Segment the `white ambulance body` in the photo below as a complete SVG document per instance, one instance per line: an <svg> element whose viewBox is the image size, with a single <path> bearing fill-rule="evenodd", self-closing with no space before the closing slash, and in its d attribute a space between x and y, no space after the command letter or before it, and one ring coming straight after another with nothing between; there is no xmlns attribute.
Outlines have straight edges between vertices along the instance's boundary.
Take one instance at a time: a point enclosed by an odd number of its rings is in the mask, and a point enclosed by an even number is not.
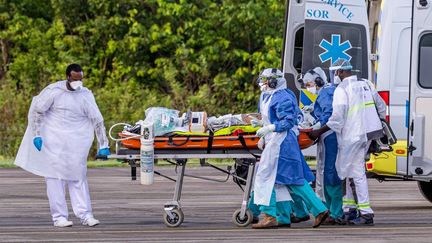
<svg viewBox="0 0 432 243"><path fill-rule="evenodd" d="M296 79L299 73L304 73L318 65L327 71L329 66L339 57L349 59L354 67L353 72L360 77L371 80L388 106L387 117L399 142L393 146L393 151L372 156L366 164L367 169L371 174L380 179L394 178L419 181L419 187L425 197L432 202L432 60L432 0L289 0L287 5L282 66L289 88L295 92L299 99L300 106L311 104L316 97L301 88ZM313 148L304 153L313 156L316 154Z"/></svg>

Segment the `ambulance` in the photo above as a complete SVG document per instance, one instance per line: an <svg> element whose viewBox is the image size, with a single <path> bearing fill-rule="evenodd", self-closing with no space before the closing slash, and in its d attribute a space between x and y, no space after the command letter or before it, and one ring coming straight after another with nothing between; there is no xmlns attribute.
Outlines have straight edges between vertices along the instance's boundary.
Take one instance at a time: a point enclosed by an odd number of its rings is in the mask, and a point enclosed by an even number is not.
<svg viewBox="0 0 432 243"><path fill-rule="evenodd" d="M387 105L387 118L398 140L392 147L392 151L372 155L366 163L368 175L381 181L404 180L417 181L421 192L426 199L432 202L432 0L289 0L287 4L282 59L282 68L289 87L297 95L301 107L312 104L316 97L300 87L297 81L298 76L315 67L321 67L328 73L329 66L338 58L349 59L353 67L353 73L362 78L368 79L374 83L379 93ZM314 149L305 151L306 155L316 156Z"/></svg>

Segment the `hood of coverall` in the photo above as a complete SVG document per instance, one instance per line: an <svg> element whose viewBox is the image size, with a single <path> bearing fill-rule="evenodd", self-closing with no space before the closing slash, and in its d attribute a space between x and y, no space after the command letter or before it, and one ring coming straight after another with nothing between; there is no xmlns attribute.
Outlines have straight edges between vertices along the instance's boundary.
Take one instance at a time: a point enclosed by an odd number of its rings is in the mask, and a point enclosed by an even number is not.
<svg viewBox="0 0 432 243"><path fill-rule="evenodd" d="M284 77L283 72L278 69L272 68L265 68L260 74L258 78L258 84L262 84L266 78L272 78L277 80L277 82L275 88L270 88L270 87L266 90L262 92L268 94L272 94L275 92L279 90L286 89L287 87L286 80Z"/></svg>

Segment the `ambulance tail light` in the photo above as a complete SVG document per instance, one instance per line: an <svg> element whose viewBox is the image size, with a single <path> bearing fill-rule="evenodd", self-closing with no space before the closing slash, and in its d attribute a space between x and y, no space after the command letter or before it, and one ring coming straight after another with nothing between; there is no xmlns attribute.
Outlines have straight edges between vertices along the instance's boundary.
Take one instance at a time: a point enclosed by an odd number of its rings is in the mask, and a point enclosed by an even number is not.
<svg viewBox="0 0 432 243"><path fill-rule="evenodd" d="M386 105L386 118L387 122L390 122L389 109L390 93L389 91L379 91L378 93L384 101Z"/></svg>

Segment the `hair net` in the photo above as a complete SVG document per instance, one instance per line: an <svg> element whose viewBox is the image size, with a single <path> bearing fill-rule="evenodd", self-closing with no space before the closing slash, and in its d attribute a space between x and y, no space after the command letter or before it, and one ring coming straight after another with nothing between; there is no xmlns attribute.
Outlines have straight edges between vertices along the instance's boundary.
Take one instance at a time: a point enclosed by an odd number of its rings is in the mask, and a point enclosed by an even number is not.
<svg viewBox="0 0 432 243"><path fill-rule="evenodd" d="M338 58L329 68L329 70L351 70L352 68L352 67L351 63L347 60L343 58Z"/></svg>

